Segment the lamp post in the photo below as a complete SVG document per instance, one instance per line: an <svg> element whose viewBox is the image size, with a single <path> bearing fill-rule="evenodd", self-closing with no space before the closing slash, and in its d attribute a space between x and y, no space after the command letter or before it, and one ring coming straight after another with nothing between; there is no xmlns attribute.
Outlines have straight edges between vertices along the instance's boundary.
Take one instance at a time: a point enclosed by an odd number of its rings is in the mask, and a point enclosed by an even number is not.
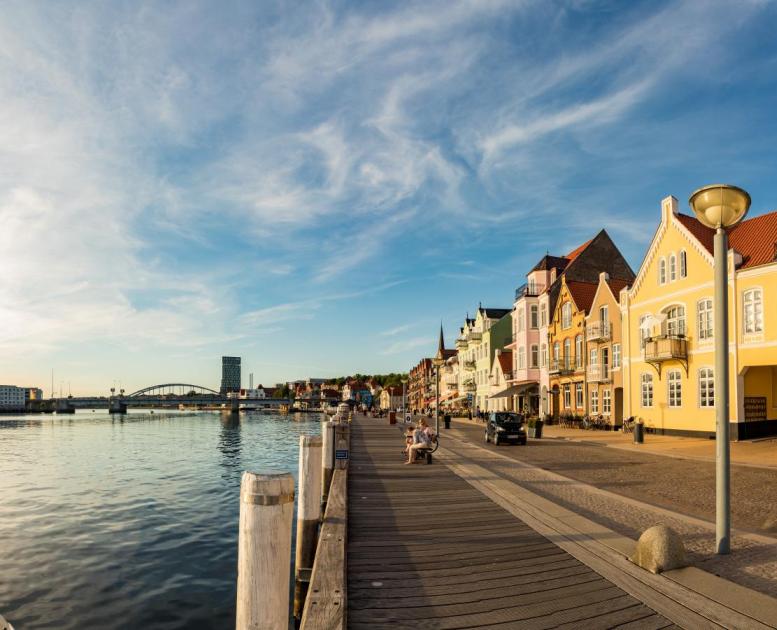
<svg viewBox="0 0 777 630"><path fill-rule="evenodd" d="M436 394L435 411L435 432L438 436L440 432L439 425L440 409L439 411L440 399L440 369L444 363L444 359L441 357L435 357L433 360L433 364L435 368Z"/></svg>
<svg viewBox="0 0 777 630"><path fill-rule="evenodd" d="M407 413L406 392L406 385L409 379L405 378L401 379L403 391L402 398L402 411L406 418Z"/></svg>
<svg viewBox="0 0 777 630"><path fill-rule="evenodd" d="M729 438L728 301L727 253L728 249L727 229L739 223L747 213L751 200L747 192L735 186L716 184L700 188L691 195L689 203L699 221L704 225L715 230L714 243L714 324L715 353L714 396L716 416L716 553L721 554L730 554L730 449Z"/></svg>

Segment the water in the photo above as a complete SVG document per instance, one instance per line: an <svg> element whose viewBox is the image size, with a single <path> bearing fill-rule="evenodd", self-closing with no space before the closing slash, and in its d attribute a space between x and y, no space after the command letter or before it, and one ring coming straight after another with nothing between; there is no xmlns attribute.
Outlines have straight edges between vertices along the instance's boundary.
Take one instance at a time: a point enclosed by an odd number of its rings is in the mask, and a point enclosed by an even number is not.
<svg viewBox="0 0 777 630"><path fill-rule="evenodd" d="M220 413L147 411L112 417L103 412L80 411L72 416L0 416L0 612L19 629L120 628L234 628L234 618L240 478L243 471L297 473L299 434L319 434L321 416L314 414L291 416L263 413L244 413L236 420Z"/></svg>

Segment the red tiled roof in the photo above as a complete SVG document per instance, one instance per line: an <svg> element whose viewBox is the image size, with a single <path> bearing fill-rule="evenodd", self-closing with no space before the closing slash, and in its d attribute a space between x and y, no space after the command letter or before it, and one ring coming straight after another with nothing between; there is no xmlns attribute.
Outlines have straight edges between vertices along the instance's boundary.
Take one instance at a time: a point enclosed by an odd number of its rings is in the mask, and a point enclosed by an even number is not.
<svg viewBox="0 0 777 630"><path fill-rule="evenodd" d="M743 257L743 262L739 268L746 268L758 266L774 261L777 250L777 211L744 220L729 231L729 247L739 252ZM703 225L694 217L678 213L677 218L710 253L714 253L714 230Z"/></svg>
<svg viewBox="0 0 777 630"><path fill-rule="evenodd" d="M578 281L567 281L566 284L574 300L578 310L588 312L593 303L598 285L598 283L593 283Z"/></svg>
<svg viewBox="0 0 777 630"><path fill-rule="evenodd" d="M625 280L613 278L611 278L607 281L616 300L618 299L620 291L624 288L629 286L629 282Z"/></svg>
<svg viewBox="0 0 777 630"><path fill-rule="evenodd" d="M500 365L504 373L512 371L512 351L507 351L503 350L498 357Z"/></svg>
<svg viewBox="0 0 777 630"><path fill-rule="evenodd" d="M574 260L577 256L581 254L592 241L594 239L590 239L566 255L565 258L569 259L570 262Z"/></svg>

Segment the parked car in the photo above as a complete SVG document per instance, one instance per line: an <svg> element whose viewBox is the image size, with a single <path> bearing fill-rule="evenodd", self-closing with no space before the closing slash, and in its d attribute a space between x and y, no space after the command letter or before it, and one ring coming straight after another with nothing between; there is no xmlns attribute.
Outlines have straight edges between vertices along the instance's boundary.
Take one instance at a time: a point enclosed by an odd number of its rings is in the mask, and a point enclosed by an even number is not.
<svg viewBox="0 0 777 630"><path fill-rule="evenodd" d="M486 443L493 442L494 446L504 443L520 444L525 445L527 442L527 435L525 425L524 418L521 414L510 412L490 412L486 425L484 438Z"/></svg>

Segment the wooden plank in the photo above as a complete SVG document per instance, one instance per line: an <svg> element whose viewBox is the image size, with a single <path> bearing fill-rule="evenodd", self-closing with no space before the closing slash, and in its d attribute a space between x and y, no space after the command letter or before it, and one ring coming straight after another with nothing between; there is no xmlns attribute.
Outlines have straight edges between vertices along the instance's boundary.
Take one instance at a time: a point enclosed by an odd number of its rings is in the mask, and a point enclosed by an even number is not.
<svg viewBox="0 0 777 630"><path fill-rule="evenodd" d="M333 474L325 516L322 524L307 597L300 626L302 630L342 630L346 628L347 614L346 544L347 538L347 488L348 468L337 468Z"/></svg>

